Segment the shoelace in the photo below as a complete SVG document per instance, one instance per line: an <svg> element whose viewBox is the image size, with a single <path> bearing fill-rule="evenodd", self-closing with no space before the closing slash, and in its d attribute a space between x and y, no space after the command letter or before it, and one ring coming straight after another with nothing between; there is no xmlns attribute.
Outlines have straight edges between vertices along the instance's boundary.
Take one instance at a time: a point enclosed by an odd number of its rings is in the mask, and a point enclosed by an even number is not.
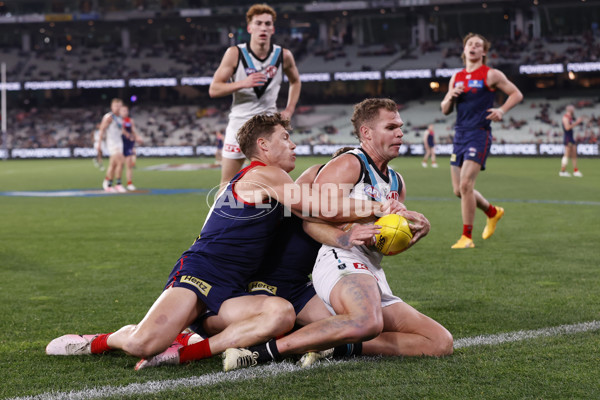
<svg viewBox="0 0 600 400"><path fill-rule="evenodd" d="M253 366L257 364L258 352L253 352L252 354L243 356L239 358L238 359L237 361L238 367L244 367Z"/></svg>

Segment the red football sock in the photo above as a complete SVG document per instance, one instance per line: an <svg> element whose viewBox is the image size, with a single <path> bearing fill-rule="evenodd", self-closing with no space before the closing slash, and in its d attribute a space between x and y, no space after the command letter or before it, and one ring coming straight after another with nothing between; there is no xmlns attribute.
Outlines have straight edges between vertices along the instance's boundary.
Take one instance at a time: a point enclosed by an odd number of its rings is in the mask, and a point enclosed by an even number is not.
<svg viewBox="0 0 600 400"><path fill-rule="evenodd" d="M180 357L180 363L186 363L191 361L203 359L207 358L212 357L212 353L210 349L209 342L208 338L197 343L190 345L182 347L179 351Z"/></svg>
<svg viewBox="0 0 600 400"><path fill-rule="evenodd" d="M578 172L578 168L574 168L574 172Z"/></svg>
<svg viewBox="0 0 600 400"><path fill-rule="evenodd" d="M92 340L91 345L91 353L94 354L99 354L113 350L112 348L108 346L107 341L108 337L113 333L109 333L107 334L102 334L98 335L95 339Z"/></svg>
<svg viewBox="0 0 600 400"><path fill-rule="evenodd" d="M184 346L188 346L189 340L194 333L190 332L188 333L181 333L176 337L175 341L179 343Z"/></svg>
<svg viewBox="0 0 600 400"><path fill-rule="evenodd" d="M497 211L495 207L491 204L490 204L486 212L484 213L486 214L488 218L492 218L496 215Z"/></svg>
<svg viewBox="0 0 600 400"><path fill-rule="evenodd" d="M472 235L473 225L463 225L463 235L471 239L472 237Z"/></svg>

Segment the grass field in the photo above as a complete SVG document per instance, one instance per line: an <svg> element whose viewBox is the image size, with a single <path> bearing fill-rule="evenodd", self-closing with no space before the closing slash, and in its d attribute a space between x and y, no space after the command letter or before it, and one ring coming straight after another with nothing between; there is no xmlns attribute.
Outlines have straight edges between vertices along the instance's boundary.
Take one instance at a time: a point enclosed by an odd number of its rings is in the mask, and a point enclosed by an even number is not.
<svg viewBox="0 0 600 400"><path fill-rule="evenodd" d="M43 350L52 338L68 333L95 333L112 331L125 324L138 322L159 294L174 263L199 232L208 208L204 192L164 195L116 195L93 197L0 197L0 398L36 396L49 399L86 398L217 399L316 399L600 399L600 334L596 328L577 333L545 336L519 341L457 348L453 356L442 359L365 358L300 370L287 363L256 368L232 374L221 373L220 359L216 358L178 367L163 367L134 372L136 359L117 353L104 356L48 357ZM445 325L458 339L600 320L600 271L598 266L600 230L600 159L580 159L583 178L558 178L559 159L491 158L476 187L489 198L507 211L494 237L484 242L480 237L486 218L478 211L475 224L475 250L449 250L461 233L460 202L452 196L447 159L441 158L440 169L422 168L418 158L399 158L391 164L405 176L408 192L407 207L424 213L433 225L430 234L408 252L384 260L388 278L394 292L410 304ZM29 161L16 160L0 162L0 191L47 191L99 188L103 175L87 160L59 160ZM134 182L140 188L173 189L210 189L218 180L219 170L183 171L146 171L144 167L165 163L207 163L207 159L140 159ZM325 158L299 158L294 177L306 167Z"/></svg>

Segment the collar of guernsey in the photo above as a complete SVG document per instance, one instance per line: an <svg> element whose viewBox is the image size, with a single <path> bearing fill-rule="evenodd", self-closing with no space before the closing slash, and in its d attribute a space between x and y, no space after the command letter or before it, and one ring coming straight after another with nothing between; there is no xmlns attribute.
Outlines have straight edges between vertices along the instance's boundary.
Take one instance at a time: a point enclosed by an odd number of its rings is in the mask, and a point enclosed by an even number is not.
<svg viewBox="0 0 600 400"><path fill-rule="evenodd" d="M244 58L248 67L253 69L256 70L256 69L248 51L247 47L242 47L241 50ZM281 51L281 47L275 47L274 54L271 60L270 65L273 66L275 65L279 57L279 55Z"/></svg>
<svg viewBox="0 0 600 400"><path fill-rule="evenodd" d="M357 154L363 162L368 173L370 177L372 185L377 189L377 193L383 193L380 189L372 166L363 152L357 152ZM388 176L390 180L390 191L398 191L399 186L398 182L398 178L396 174L392 169L388 167ZM379 196L375 199L380 202L387 200L383 199Z"/></svg>
<svg viewBox="0 0 600 400"><path fill-rule="evenodd" d="M122 124L121 117L111 112L111 116L113 120L120 130L122 128Z"/></svg>

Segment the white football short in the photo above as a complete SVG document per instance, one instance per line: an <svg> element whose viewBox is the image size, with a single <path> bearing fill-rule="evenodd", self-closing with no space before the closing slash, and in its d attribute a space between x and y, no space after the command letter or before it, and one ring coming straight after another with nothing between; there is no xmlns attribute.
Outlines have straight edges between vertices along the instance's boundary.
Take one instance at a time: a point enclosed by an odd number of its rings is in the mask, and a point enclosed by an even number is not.
<svg viewBox="0 0 600 400"><path fill-rule="evenodd" d="M381 296L382 308L402 301L400 298L394 295L388 283L383 269L380 264L380 258L378 255L366 253L355 246L350 250L346 250L323 245L319 251L312 275L313 284L318 296L322 299L329 311L335 314L330 301L330 296L331 292L340 279L350 274L366 274L375 277L379 287Z"/></svg>
<svg viewBox="0 0 600 400"><path fill-rule="evenodd" d="M227 126L226 131L222 153L222 157L233 159L246 159L239 146L237 139L237 133L239 130L248 119L232 118L230 116L229 122Z"/></svg>
<svg viewBox="0 0 600 400"><path fill-rule="evenodd" d="M107 146L109 156L111 156L119 154L123 154L123 141L121 135L115 135L107 134L106 141L106 148Z"/></svg>

